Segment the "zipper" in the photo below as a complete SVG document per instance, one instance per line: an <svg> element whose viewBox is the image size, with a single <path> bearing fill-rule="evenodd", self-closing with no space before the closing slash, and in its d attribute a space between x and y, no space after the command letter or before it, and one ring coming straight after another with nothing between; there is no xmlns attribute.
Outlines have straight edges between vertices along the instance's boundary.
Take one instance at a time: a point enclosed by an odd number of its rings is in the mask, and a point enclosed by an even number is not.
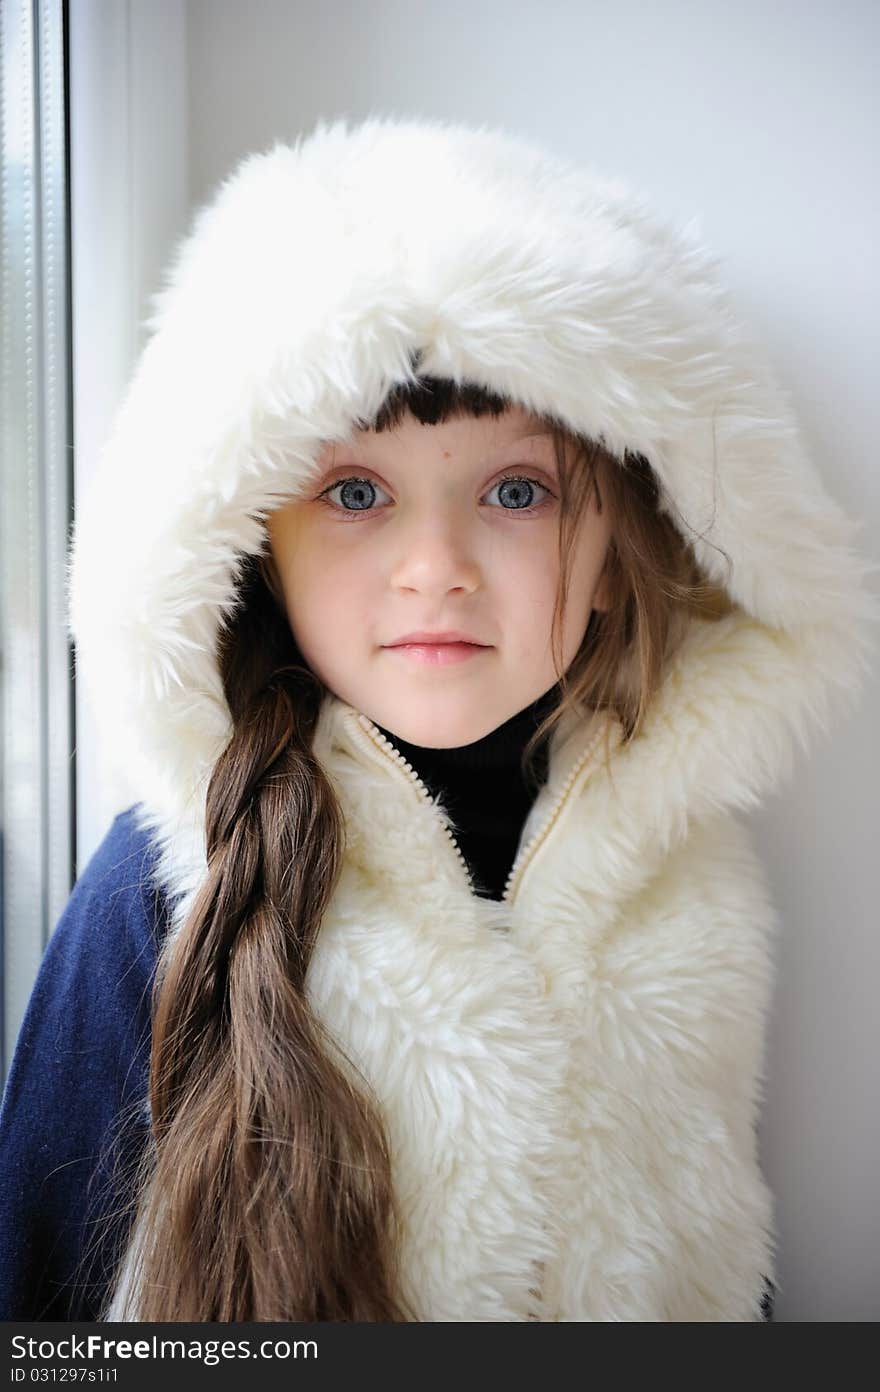
<svg viewBox="0 0 880 1392"><path fill-rule="evenodd" d="M356 713L356 720L373 742L410 781L414 783L423 800L432 807L458 859L465 877L469 891L475 894L476 886L467 861L446 821L437 811L433 796L424 782L412 766L392 743L379 730L369 718L360 713Z"/></svg>
<svg viewBox="0 0 880 1392"><path fill-rule="evenodd" d="M520 887L526 868L552 829L568 799L578 775L596 750L603 734L604 726L600 728L578 756L547 815L525 845L520 847L507 878L500 904L511 905ZM353 712L358 724L373 743L407 779L415 785L422 798L435 812L463 871L469 891L475 895L476 886L468 863L443 815L439 813L432 794L414 768L368 717L358 712Z"/></svg>
<svg viewBox="0 0 880 1392"><path fill-rule="evenodd" d="M600 728L588 742L569 771L564 784L547 815L525 845L521 847L517 854L506 881L502 902L512 903L521 884L525 871L541 844L546 840L567 802L577 778L596 750L602 737L604 728Z"/></svg>

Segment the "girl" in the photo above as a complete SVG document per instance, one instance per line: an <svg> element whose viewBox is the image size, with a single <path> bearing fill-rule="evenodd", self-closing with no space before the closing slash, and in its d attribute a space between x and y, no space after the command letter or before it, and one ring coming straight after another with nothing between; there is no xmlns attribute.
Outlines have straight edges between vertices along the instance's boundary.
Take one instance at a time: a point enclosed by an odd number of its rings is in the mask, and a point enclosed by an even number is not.
<svg viewBox="0 0 880 1392"><path fill-rule="evenodd" d="M772 1199L759 1169L756 1145L776 914L742 815L789 773L794 743L830 721L831 697L859 690L874 612L848 520L823 489L768 365L731 316L709 255L626 191L507 134L434 121L381 118L318 125L307 139L246 159L181 245L94 488L78 510L71 556L71 626L80 671L132 796L78 882L47 951L13 1059L2 1115L3 1214L0 1229L4 1317L173 1321L758 1320L769 1315L776 1276Z"/></svg>

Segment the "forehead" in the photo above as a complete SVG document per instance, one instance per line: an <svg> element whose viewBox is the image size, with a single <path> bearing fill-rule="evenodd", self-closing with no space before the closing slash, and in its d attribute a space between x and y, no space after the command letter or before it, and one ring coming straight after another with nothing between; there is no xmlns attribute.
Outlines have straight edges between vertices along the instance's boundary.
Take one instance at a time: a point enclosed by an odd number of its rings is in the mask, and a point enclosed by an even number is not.
<svg viewBox="0 0 880 1392"><path fill-rule="evenodd" d="M519 406L513 406L498 416L463 415L435 424L423 424L407 411L398 425L379 432L368 429L351 431L343 440L326 442L319 457L323 463L330 465L353 454L366 457L393 456L417 450L440 451L444 456L465 458L523 444L531 450L552 447L553 431L541 417Z"/></svg>

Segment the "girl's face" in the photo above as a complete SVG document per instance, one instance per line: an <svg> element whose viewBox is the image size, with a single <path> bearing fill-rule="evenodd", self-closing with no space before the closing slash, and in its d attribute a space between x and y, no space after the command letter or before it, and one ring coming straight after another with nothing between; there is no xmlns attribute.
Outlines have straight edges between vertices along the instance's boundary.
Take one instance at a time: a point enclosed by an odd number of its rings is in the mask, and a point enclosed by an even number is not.
<svg viewBox="0 0 880 1392"><path fill-rule="evenodd" d="M517 406L499 417L465 418L425 427L409 416L393 432L357 432L351 444L327 444L319 457L320 474L305 494L267 517L270 546L294 638L306 662L332 692L402 740L423 747L452 748L479 740L546 692L557 680L549 645L558 574L559 487L553 440L538 418ZM606 609L608 599L600 580L610 533L608 509L599 514L593 497L577 537L563 636L564 665L567 670L580 645L593 608ZM392 646L407 634L456 630L482 645L458 661L419 660L414 650Z"/></svg>

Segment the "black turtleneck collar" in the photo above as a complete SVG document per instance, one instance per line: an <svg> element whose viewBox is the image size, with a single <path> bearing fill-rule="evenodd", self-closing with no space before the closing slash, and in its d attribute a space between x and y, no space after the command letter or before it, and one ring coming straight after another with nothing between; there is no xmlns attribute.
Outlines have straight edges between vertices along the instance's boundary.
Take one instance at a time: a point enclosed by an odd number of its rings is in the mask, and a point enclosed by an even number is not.
<svg viewBox="0 0 880 1392"><path fill-rule="evenodd" d="M467 745L450 748L439 748L410 744L382 727L376 726L418 772L423 766L437 769L495 769L518 765L523 749L536 728L558 701L560 688L558 683L527 706L481 738Z"/></svg>
<svg viewBox="0 0 880 1392"><path fill-rule="evenodd" d="M382 727L376 726L402 755L435 797L439 796L454 825L455 839L469 864L479 895L500 899L517 850L522 825L538 791L534 784L526 780L521 770L521 756L530 736L560 698L558 683L479 740L454 748L435 748L410 744ZM546 781L548 766L548 740L543 740L532 762L539 787Z"/></svg>

